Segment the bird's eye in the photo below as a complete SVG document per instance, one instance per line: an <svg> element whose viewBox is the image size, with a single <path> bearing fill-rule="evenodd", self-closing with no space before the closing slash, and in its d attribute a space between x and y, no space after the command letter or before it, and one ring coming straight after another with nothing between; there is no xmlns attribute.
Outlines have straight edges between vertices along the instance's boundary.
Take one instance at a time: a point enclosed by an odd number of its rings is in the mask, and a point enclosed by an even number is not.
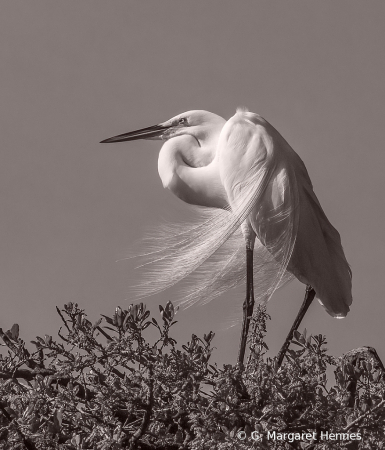
<svg viewBox="0 0 385 450"><path fill-rule="evenodd" d="M178 122L179 124L183 124L186 123L186 119L184 118L179 118Z"/></svg>

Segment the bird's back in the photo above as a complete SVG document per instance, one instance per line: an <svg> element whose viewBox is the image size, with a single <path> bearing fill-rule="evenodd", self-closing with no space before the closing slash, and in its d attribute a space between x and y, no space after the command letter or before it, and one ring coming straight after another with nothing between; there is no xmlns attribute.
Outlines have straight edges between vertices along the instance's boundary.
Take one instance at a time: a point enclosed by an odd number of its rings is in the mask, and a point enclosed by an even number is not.
<svg viewBox="0 0 385 450"><path fill-rule="evenodd" d="M272 279L272 283L280 284L278 278L283 276L284 270L288 270L302 282L311 285L315 290L318 298L329 314L335 317L345 317L352 302L351 289L351 271L344 254L339 234L326 217L313 190L311 182L303 162L278 132L266 121L259 116L249 112L239 111L224 127L219 144L221 178L229 198L232 209L237 215L248 209L248 214L244 227L248 235L255 233L257 238L281 266L281 270Z"/></svg>

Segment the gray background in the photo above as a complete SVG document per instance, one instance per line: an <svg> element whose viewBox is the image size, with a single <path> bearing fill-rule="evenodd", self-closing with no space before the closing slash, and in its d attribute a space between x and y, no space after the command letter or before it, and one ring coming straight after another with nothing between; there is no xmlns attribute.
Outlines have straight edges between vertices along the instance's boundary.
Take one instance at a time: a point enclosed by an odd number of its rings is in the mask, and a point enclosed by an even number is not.
<svg viewBox="0 0 385 450"><path fill-rule="evenodd" d="M54 334L60 324L54 306L77 300L94 321L99 313L112 314L115 305L128 306L127 292L136 276L133 261L120 261L149 226L155 226L163 219L189 218L188 208L162 188L156 169L160 143L147 141L108 146L97 144L101 139L163 121L189 109L207 109L229 118L240 104L268 119L298 152L306 164L322 206L342 236L345 251L353 271L354 302L348 318L338 321L328 316L317 302L313 304L303 324L313 333L327 333L330 351L336 355L364 344L376 347L383 359L384 317L384 154L385 5L383 1L170 1L33 1L2 0L0 17L1 231L0 269L1 327L8 329L15 321L21 325L22 336L28 340L39 334ZM222 329L235 298L242 302L242 288L206 306L180 312L174 334L178 340L187 340L191 334L217 330L215 359L220 362L235 363L240 327ZM267 308L272 316L267 340L273 355L279 349L303 298L304 287L297 280L276 294ZM146 301L155 313L158 305L174 297L168 292Z"/></svg>

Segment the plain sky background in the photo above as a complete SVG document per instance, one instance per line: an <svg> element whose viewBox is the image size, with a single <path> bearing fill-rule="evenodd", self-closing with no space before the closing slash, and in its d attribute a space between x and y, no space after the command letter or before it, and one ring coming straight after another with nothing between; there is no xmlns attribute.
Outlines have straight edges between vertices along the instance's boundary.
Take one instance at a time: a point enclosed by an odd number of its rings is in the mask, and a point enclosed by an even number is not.
<svg viewBox="0 0 385 450"><path fill-rule="evenodd" d="M304 160L324 210L341 235L345 252L353 271L353 306L346 320L331 319L317 302L312 305L301 327L327 336L331 353L337 355L362 345L374 346L384 361L385 279L384 145L385 91L385 2L381 1L274 1L178 0L98 1L2 0L0 20L0 114L1 140L0 189L0 270L1 328L8 329L16 322L20 324L22 337L28 341L45 333L55 335L60 323L54 307L75 300L85 309L92 321L130 303L127 293L136 276L133 261L119 261L149 228L163 221L189 218L188 207L163 189L156 169L160 142L144 141L109 146L98 144L101 139L154 124L191 109L206 109L229 119L240 104L270 120ZM243 288L203 306L179 312L174 337L185 343L193 333L216 331L214 361L235 364L241 326L226 331L223 326L234 298L243 303ZM305 286L295 281L275 294L267 308L273 319L268 325L269 355L276 355L302 302ZM148 307L158 316L157 305L173 298L172 291L147 300Z"/></svg>

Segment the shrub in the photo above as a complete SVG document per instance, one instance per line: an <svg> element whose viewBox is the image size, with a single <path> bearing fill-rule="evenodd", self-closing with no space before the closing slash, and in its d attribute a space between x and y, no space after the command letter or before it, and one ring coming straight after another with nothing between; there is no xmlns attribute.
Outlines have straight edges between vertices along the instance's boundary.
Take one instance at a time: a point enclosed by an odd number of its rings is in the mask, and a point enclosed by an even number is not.
<svg viewBox="0 0 385 450"><path fill-rule="evenodd" d="M264 307L258 306L253 317L249 343L250 353L244 371L236 366L211 364L213 333L209 333L202 338L192 335L190 342L179 348L169 332L175 323L173 306L170 302L164 307L160 306L160 320L152 319L144 304L130 305L127 310L117 307L112 317L104 316L93 325L77 304L68 303L58 312L63 322L58 341L47 335L34 340L35 351L29 352L19 334L19 328L16 324L8 331L0 333L7 350L0 358L0 449L96 449L100 450L135 449L272 449L381 449L385 443L384 369L374 349L367 347L354 350L339 359L327 355L325 336L296 332L292 342L296 349L288 349L285 363L279 368L276 358L266 358L267 347L264 341L268 316ZM151 326L156 328L159 338L150 344L145 338L145 329ZM327 369L334 369L335 379L334 386L327 379Z"/></svg>

